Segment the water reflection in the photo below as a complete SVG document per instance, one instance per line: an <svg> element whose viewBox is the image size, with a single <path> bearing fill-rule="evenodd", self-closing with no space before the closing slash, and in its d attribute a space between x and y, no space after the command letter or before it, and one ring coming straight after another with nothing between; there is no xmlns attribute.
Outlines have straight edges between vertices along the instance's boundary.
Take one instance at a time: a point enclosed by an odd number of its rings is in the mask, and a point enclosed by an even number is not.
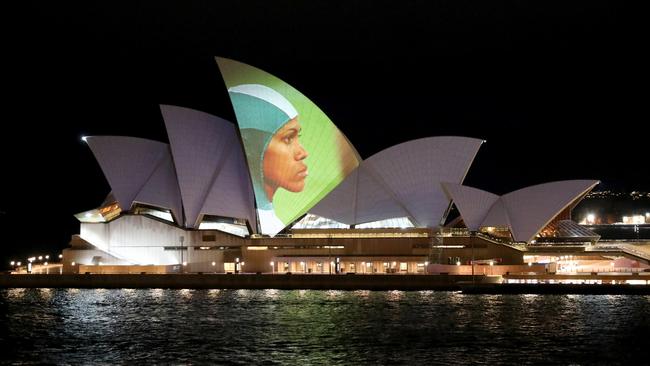
<svg viewBox="0 0 650 366"><path fill-rule="evenodd" d="M149 292L150 296L154 299L159 300L163 297L164 291L163 289L150 289Z"/></svg>
<svg viewBox="0 0 650 366"><path fill-rule="evenodd" d="M391 291L386 292L386 300L391 301L400 301L403 297L405 292L397 290L393 290Z"/></svg>
<svg viewBox="0 0 650 366"><path fill-rule="evenodd" d="M354 291L355 295L360 298L366 299L369 297L370 293L370 291L368 290L356 290L358 291Z"/></svg>
<svg viewBox="0 0 650 366"><path fill-rule="evenodd" d="M129 363L142 364L222 364L226 362L238 364L466 364L480 363L491 364L550 364L593 364L630 363L637 356L645 356L648 331L650 327L650 296L536 295L467 295L451 292L419 291L384 291L184 290L149 290L9 289L0 291L0 340L7 350L2 363L101 364Z"/></svg>
<svg viewBox="0 0 650 366"><path fill-rule="evenodd" d="M188 300L192 298L192 295L194 290L188 289L180 289L178 291L181 297L182 298Z"/></svg>

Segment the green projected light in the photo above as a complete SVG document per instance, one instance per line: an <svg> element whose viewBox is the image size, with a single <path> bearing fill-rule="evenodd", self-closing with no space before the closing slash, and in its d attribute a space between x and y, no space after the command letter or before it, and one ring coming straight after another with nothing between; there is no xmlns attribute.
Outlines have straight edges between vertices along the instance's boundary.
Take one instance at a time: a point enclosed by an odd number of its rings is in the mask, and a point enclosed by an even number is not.
<svg viewBox="0 0 650 366"><path fill-rule="evenodd" d="M274 235L307 211L339 184L360 162L359 154L323 111L301 93L283 81L263 71L248 65L224 58L216 58L218 65L228 90L240 130L254 188L261 230L263 234Z"/></svg>

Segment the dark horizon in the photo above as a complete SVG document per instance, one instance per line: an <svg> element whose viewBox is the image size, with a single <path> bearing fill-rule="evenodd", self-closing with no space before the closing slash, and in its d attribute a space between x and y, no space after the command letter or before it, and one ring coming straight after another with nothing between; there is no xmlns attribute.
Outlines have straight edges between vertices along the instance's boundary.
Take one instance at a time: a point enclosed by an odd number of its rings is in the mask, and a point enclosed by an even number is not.
<svg viewBox="0 0 650 366"><path fill-rule="evenodd" d="M265 70L299 89L325 112L365 158L395 144L422 137L448 135L470 136L485 140L463 183L499 194L540 183L569 179L599 179L601 189L650 191L650 179L645 166L648 156L644 101L636 89L645 83L640 26L624 3L600 1L574 5L532 4L465 4L417 2L388 6L359 1L342 4L274 2L242 2L201 6L138 3L124 9L105 5L27 4L7 14L11 19L2 25L6 39L6 54L11 133L3 134L4 187L0 204L0 220L4 235L2 257L40 250L65 248L78 226L73 214L96 207L111 190L89 148L80 140L83 135L127 135L168 142L158 104L172 104L205 111L235 122L234 114L213 56L228 57Z"/></svg>

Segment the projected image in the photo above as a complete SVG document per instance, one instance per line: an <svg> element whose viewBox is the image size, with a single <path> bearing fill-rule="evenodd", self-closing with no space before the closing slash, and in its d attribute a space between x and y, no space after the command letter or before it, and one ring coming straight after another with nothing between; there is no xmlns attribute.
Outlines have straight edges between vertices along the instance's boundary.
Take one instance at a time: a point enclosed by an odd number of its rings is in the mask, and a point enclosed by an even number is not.
<svg viewBox="0 0 650 366"><path fill-rule="evenodd" d="M261 232L265 234L274 235L305 213L344 179L360 162L358 154L345 137L319 108L298 91L274 76L245 64L217 57L217 62L225 81L238 123L254 188Z"/></svg>

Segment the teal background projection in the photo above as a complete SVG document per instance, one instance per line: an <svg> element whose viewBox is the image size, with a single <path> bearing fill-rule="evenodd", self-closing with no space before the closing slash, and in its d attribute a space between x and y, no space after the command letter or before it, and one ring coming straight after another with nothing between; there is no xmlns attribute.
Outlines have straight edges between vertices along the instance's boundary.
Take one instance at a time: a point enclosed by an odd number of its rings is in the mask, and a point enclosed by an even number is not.
<svg viewBox="0 0 650 366"><path fill-rule="evenodd" d="M245 84L261 84L274 90L283 96L291 103L298 113L298 120L302 127L302 131L299 139L300 143L309 154L304 161L308 167L309 173L305 180L304 189L300 192L290 192L279 188L273 198L273 206L276 215L286 226L305 213L333 189L353 170L357 167L361 159L355 149L322 110L296 89L273 75L243 63L223 58L216 58L218 65L227 88L231 88ZM261 147L247 146L244 140L244 148L248 152ZM256 198L259 209L261 202L257 193ZM256 173L251 170L251 175Z"/></svg>

